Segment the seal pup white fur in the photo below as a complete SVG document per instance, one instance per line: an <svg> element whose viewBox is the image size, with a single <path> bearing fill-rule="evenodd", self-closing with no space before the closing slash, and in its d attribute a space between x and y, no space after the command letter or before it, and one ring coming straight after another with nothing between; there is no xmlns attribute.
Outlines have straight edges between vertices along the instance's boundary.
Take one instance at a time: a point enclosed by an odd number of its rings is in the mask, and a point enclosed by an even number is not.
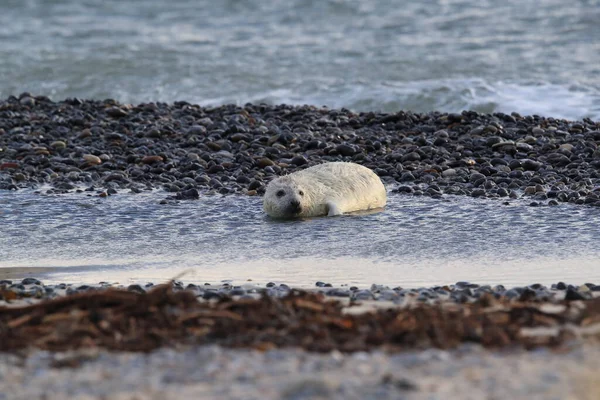
<svg viewBox="0 0 600 400"><path fill-rule="evenodd" d="M333 216L350 212L384 207L386 203L386 190L380 178L370 169L358 164L346 162L330 162L321 164L284 176L275 179L268 184L263 201L264 210L270 216L276 218L296 218L322 216Z"/></svg>

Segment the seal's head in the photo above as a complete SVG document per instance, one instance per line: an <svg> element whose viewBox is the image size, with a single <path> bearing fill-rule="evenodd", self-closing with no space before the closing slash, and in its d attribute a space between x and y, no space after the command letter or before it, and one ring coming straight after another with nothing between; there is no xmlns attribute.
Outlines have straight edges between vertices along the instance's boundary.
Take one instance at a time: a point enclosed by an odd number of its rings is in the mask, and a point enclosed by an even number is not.
<svg viewBox="0 0 600 400"><path fill-rule="evenodd" d="M289 218L300 217L306 209L307 203L307 193L297 181L287 176L284 176L271 181L267 187L264 197L263 204L265 212L270 216L276 218Z"/></svg>

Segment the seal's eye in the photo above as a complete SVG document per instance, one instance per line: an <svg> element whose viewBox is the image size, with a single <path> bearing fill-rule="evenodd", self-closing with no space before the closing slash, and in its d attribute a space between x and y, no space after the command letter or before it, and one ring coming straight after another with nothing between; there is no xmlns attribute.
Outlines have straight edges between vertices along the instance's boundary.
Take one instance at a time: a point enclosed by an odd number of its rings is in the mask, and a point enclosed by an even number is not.
<svg viewBox="0 0 600 400"><path fill-rule="evenodd" d="M276 192L276 196L279 197L283 197L285 194L286 193L282 190L280 190Z"/></svg>
<svg viewBox="0 0 600 400"><path fill-rule="evenodd" d="M298 193L300 196L304 196L304 193L301 189Z"/></svg>

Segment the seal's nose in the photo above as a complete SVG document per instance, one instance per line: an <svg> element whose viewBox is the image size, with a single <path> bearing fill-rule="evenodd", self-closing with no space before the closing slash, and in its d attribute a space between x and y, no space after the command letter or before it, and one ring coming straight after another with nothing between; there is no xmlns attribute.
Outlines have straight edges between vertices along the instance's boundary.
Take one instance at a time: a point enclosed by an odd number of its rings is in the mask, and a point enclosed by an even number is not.
<svg viewBox="0 0 600 400"><path fill-rule="evenodd" d="M292 212L297 212L301 211L301 206L299 201L297 200L293 200L291 201L290 202L290 208Z"/></svg>

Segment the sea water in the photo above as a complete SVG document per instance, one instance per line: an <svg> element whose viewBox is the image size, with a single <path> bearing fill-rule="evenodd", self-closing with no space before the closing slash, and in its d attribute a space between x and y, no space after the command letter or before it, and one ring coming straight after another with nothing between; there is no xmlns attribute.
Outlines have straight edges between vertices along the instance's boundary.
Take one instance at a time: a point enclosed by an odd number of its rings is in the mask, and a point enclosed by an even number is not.
<svg viewBox="0 0 600 400"><path fill-rule="evenodd" d="M45 195L28 193L0 192L0 268L36 268L34 276L52 282L160 282L185 274L179 279L196 283L229 281L262 284L273 281L304 287L314 286L315 282L369 286L373 283L411 287L464 281L518 285L564 281L573 283L600 282L600 209L567 204L531 208L526 201L512 201L507 206L498 200L485 200L454 196L438 199L391 194L383 211L336 217L277 222L263 215L261 198L244 196L204 196L196 201L160 204L165 193L121 194L106 198L88 197L83 194Z"/></svg>
<svg viewBox="0 0 600 400"><path fill-rule="evenodd" d="M600 2L596 0L545 0L541 1L443 0L403 1L377 0L299 0L281 1L259 0L156 0L134 1L108 0L3 0L0 5L0 97L27 91L60 100L69 97L102 99L110 98L129 103L184 100L204 105L255 102L308 104L365 111L395 112L399 110L459 112L466 108L484 112L515 112L571 119L600 118Z"/></svg>

